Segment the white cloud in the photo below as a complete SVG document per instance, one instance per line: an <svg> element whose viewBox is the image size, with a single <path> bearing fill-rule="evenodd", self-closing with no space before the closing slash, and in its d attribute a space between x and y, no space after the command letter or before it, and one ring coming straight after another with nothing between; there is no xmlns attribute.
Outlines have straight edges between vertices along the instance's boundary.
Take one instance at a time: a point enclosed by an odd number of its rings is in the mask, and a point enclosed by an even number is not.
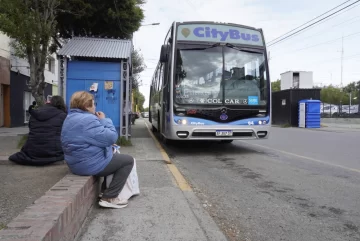
<svg viewBox="0 0 360 241"><path fill-rule="evenodd" d="M156 0L148 0L148 4L144 5L145 17L144 24L160 22L160 26L142 26L134 36L135 48L141 49L148 68L141 74L144 85L140 89L146 98L146 106L148 100L151 77L160 55L160 48L173 21L208 21L229 22L251 26L263 29L267 42L317 16L343 2L343 0L323 0L319 1L307 0L300 1L290 0L225 0L221 1L215 0L170 0L166 1ZM272 81L280 78L280 74L288 70L305 70L314 72L314 82L326 84L340 84L341 42L340 37L360 32L360 7L354 7L348 11L290 39L268 49L270 53L270 72ZM360 80L360 70L357 69L360 61L360 49L357 44L360 37L360 34L344 38L344 62L343 83ZM328 41L328 44L320 44ZM319 44L315 47L310 47Z"/></svg>

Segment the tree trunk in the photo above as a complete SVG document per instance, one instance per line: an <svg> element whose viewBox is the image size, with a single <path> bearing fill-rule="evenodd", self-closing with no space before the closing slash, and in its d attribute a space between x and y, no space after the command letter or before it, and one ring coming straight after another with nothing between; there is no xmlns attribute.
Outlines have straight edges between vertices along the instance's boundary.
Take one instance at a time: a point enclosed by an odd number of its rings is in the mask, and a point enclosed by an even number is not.
<svg viewBox="0 0 360 241"><path fill-rule="evenodd" d="M45 101L44 94L44 90L46 85L44 72L45 68L45 62L43 61L39 61L41 58L46 59L46 53L43 57L41 52L39 53L35 53L31 51L30 50L31 53L28 52L28 57L30 65L30 87L32 95L39 106L40 106L44 105Z"/></svg>

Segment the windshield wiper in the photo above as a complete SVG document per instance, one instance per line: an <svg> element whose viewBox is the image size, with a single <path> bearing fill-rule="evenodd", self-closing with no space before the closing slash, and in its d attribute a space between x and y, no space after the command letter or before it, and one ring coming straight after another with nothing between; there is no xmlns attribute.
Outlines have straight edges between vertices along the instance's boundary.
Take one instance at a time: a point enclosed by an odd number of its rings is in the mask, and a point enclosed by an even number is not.
<svg viewBox="0 0 360 241"><path fill-rule="evenodd" d="M220 43L216 43L210 46L204 47L198 48L200 47L196 48L193 48L181 49L181 51L192 50L204 50L220 46Z"/></svg>
<svg viewBox="0 0 360 241"><path fill-rule="evenodd" d="M242 52L252 53L263 54L263 52L262 51L258 51L253 49L243 48L239 48L231 44L227 43L224 45L230 48L235 49Z"/></svg>

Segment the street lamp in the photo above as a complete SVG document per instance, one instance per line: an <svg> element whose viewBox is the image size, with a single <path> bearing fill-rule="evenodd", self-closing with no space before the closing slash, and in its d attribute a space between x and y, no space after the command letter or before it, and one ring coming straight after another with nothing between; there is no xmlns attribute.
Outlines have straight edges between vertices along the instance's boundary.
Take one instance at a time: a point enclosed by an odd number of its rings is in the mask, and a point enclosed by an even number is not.
<svg viewBox="0 0 360 241"><path fill-rule="evenodd" d="M139 25L142 26L148 26L155 25L153 26L157 25L160 25L160 23L152 23L150 24Z"/></svg>

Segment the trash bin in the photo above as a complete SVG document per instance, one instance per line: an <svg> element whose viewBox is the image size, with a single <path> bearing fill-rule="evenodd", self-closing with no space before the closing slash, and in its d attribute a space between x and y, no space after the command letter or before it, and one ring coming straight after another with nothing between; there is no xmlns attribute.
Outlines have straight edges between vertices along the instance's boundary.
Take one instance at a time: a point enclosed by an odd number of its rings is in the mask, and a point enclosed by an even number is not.
<svg viewBox="0 0 360 241"><path fill-rule="evenodd" d="M319 100L302 100L300 101L299 102L299 127L302 128L320 128L321 126L321 116L320 112L321 106L321 101Z"/></svg>

